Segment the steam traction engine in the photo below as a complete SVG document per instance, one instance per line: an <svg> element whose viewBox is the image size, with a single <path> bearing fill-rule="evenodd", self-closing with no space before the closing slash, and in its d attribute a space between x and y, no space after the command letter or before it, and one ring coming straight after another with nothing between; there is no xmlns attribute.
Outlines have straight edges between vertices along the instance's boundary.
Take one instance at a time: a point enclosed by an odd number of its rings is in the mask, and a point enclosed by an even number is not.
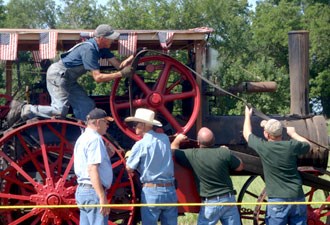
<svg viewBox="0 0 330 225"><path fill-rule="evenodd" d="M253 206L240 205L242 221L250 220L257 224L264 224L265 206L256 203L266 201L263 181L262 166L256 154L246 146L241 133L243 122L243 116L211 116L207 110L208 98L204 91L201 77L206 43L205 38L210 32L206 30L194 29L193 30L175 31L171 50L186 51L187 65L163 54L147 54L138 60L135 73L131 80L118 79L114 82L109 96L93 96L98 107L102 108L111 113L115 120L104 139L117 151L112 160L114 179L112 186L108 193L108 198L111 204L117 204L111 210L109 224L135 224L139 219L138 207L132 207L130 203L139 203L139 194L140 186L137 176L132 177L125 171L125 160L121 150L128 150L138 138L134 133L123 121L138 107L151 108L157 112L157 119L163 123L163 128L158 132L164 132L170 136L183 132L193 139L196 137L196 131L202 126L210 127L214 131L217 145L226 145L244 160L245 170L237 175L238 179L247 178L246 182L239 188L238 202L255 202ZM77 183L73 170L73 148L75 141L85 126L83 122L72 117L47 119L39 118L20 122L9 128L2 121L2 135L0 141L0 181L1 185L0 202L3 207L0 211L0 224L79 224L79 210L75 206L74 195ZM277 118L297 127L300 133L315 142L312 152L300 159L299 163L307 199L312 202L316 196L321 195L321 199L327 200L330 183L320 175L326 176L330 172L326 172L328 157L328 138L325 119L321 116L309 116L305 110L298 113L299 109L291 113L297 115ZM191 171L175 163L175 171L178 182L177 192L180 203L196 203L200 202ZM0 32L19 32L18 51L37 50L40 30L4 30ZM329 224L327 204L309 205L309 224ZM160 31L133 31L138 33L138 46L161 51L158 39L154 36ZM58 50L67 50L79 40L79 34L84 31L63 31L58 31ZM6 67L7 93L0 96L2 100L0 119L5 119L11 99L11 63L7 61ZM179 213L200 211L198 206L180 206ZM246 90L258 90L267 84L246 83ZM299 45L306 35L305 33L293 34L293 42ZM253 121L257 133L263 133L257 126L261 119L254 116ZM292 63L297 66L304 64L298 61ZM303 61L306 57L291 57ZM302 91L305 87L299 87L298 93ZM197 73L191 72L190 65ZM295 68L296 73L300 73L299 69ZM256 187L262 187L259 191ZM262 184L253 185L258 182Z"/></svg>

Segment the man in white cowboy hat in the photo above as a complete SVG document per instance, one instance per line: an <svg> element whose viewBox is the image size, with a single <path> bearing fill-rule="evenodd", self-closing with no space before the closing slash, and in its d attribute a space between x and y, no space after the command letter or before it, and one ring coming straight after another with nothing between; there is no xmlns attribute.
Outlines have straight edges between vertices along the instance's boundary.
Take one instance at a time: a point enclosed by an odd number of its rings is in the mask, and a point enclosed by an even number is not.
<svg viewBox="0 0 330 225"><path fill-rule="evenodd" d="M282 140L282 136L283 126L281 122L275 119L263 120L260 125L264 128L264 136L267 141L261 138L256 136L252 133L251 118L253 111L246 106L245 111L245 117L243 131L243 135L248 144L248 146L256 151L259 155L262 163L266 186L266 191L268 198L268 202L305 202L304 193L302 187L302 181L297 168L297 159L298 155L307 154L311 149L311 143L305 138L297 134L294 127L287 127L287 134L293 139L286 141ZM266 212L266 225L272 225L274 224L307 225L307 206L303 204L297 205L273 204L275 205L268 205Z"/></svg>
<svg viewBox="0 0 330 225"><path fill-rule="evenodd" d="M143 108L138 108L135 113L134 117L129 117L124 120L127 122L136 122L135 129L136 134L142 137L142 139L136 142L132 148L131 153L127 160L126 165L127 170L131 173L137 170L140 174L140 180L143 186L141 196L141 202L149 204L162 203L177 203L177 197L174 182L174 167L170 145L170 142L168 136L162 133L158 133L153 130L153 126L161 127L163 125L160 122L154 119L155 113L151 110ZM141 209L142 225L157 225L157 221L160 220L162 225L177 225L177 221L178 211L177 207L161 206L157 207L142 207Z"/></svg>

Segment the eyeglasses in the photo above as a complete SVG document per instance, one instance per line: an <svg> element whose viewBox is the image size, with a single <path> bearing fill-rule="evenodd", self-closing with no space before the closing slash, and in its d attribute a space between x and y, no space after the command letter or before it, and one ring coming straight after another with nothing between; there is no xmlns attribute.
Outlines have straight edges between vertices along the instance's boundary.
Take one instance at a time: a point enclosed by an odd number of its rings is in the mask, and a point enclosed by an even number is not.
<svg viewBox="0 0 330 225"><path fill-rule="evenodd" d="M106 125L109 125L109 121L105 119L101 119L99 120L105 122Z"/></svg>

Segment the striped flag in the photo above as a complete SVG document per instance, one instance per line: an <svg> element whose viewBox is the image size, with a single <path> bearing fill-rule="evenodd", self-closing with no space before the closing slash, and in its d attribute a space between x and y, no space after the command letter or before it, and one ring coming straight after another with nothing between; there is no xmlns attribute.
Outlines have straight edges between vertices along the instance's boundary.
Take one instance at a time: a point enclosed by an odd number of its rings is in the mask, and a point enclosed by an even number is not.
<svg viewBox="0 0 330 225"><path fill-rule="evenodd" d="M34 63L34 64L37 68L41 68L41 63L40 65L41 61L40 52L38 51L31 51Z"/></svg>
<svg viewBox="0 0 330 225"><path fill-rule="evenodd" d="M16 33L0 33L0 60L16 60L17 56L18 37L18 34Z"/></svg>
<svg viewBox="0 0 330 225"><path fill-rule="evenodd" d="M158 32L158 36L161 47L165 50L168 50L172 44L173 42L174 32Z"/></svg>
<svg viewBox="0 0 330 225"><path fill-rule="evenodd" d="M118 43L119 55L124 56L128 56L136 53L137 47L137 36L136 32L131 32L133 33L124 33L120 34L119 40Z"/></svg>
<svg viewBox="0 0 330 225"><path fill-rule="evenodd" d="M58 32L45 32L44 33L40 33L39 47L40 53L40 58L43 59L51 59L56 57L57 43Z"/></svg>

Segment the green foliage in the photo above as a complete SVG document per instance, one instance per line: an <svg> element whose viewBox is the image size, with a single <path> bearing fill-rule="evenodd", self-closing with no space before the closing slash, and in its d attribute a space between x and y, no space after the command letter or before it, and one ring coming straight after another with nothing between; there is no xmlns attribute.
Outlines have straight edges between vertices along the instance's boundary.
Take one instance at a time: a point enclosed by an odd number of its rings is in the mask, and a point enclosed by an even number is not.
<svg viewBox="0 0 330 225"><path fill-rule="evenodd" d="M105 14L104 10L104 6L98 6L96 0L61 0L63 4L63 8L59 13L59 21L58 26L59 28L82 29L95 29L99 24L104 23Z"/></svg>
<svg viewBox="0 0 330 225"><path fill-rule="evenodd" d="M10 0L7 6L7 17L5 21L4 26L8 28L55 28L56 24L56 10L56 5L54 0Z"/></svg>

